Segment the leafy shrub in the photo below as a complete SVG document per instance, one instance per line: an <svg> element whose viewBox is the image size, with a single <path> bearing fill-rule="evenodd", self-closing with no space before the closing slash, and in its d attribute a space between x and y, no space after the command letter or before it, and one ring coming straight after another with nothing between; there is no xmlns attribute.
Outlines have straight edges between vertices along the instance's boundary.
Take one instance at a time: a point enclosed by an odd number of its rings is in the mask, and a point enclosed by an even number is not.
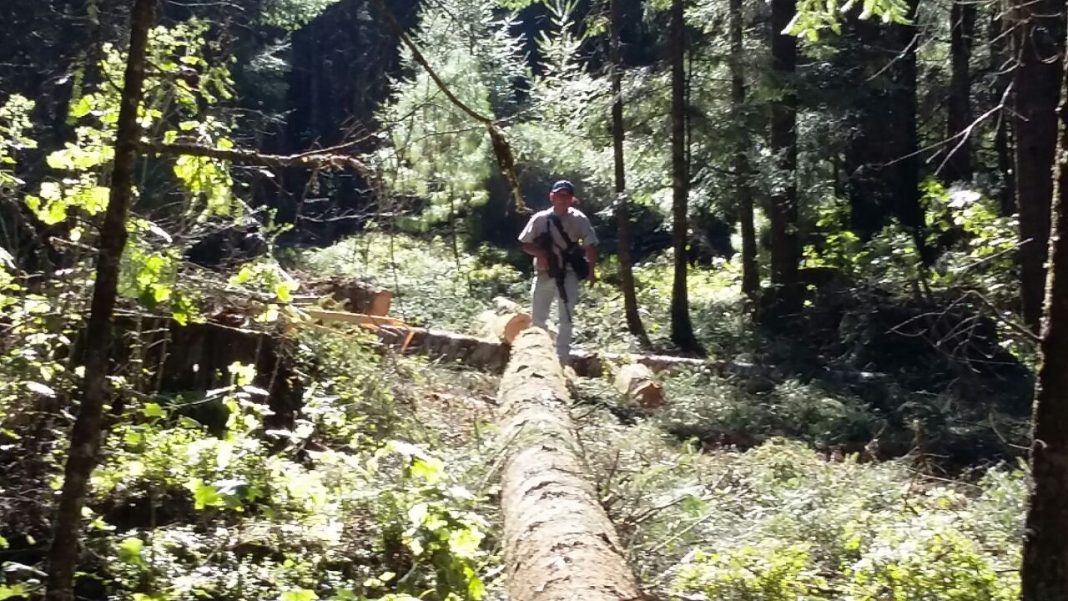
<svg viewBox="0 0 1068 601"><path fill-rule="evenodd" d="M806 601L821 598L817 596L827 583L817 572L805 544L784 545L772 543L758 546L745 546L709 554L697 550L681 566L673 584L674 590L690 596L696 593L707 599L726 601Z"/></svg>

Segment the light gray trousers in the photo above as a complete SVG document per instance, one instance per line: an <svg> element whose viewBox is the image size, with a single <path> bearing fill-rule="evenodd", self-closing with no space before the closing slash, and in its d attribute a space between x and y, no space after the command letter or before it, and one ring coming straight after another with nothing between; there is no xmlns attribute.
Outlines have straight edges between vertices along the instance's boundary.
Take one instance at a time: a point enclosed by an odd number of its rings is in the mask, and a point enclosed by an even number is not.
<svg viewBox="0 0 1068 601"><path fill-rule="evenodd" d="M579 291L579 283L573 271L567 270L564 282L564 286L567 298L566 308L559 296L557 282L544 271L538 271L533 279L531 317L534 326L545 328L552 302L557 299L558 315L558 333L556 341L556 350L561 363L567 366L572 335L572 318L577 303Z"/></svg>

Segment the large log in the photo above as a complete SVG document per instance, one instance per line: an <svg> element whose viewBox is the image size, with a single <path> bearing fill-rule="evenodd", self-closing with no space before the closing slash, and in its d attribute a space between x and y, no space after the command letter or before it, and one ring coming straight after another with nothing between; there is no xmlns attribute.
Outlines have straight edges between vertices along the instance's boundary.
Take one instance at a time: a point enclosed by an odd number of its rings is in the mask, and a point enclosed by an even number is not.
<svg viewBox="0 0 1068 601"><path fill-rule="evenodd" d="M432 329L405 326L383 325L373 330L383 344L399 349L402 352L414 352L449 361L462 363L475 368L493 373L502 373L509 358L509 347L497 341Z"/></svg>
<svg viewBox="0 0 1068 601"><path fill-rule="evenodd" d="M615 388L629 400L636 402L647 412L652 412L665 404L663 385L655 379L653 372L648 366L640 363L633 363L622 366L616 373L615 380Z"/></svg>
<svg viewBox="0 0 1068 601"><path fill-rule="evenodd" d="M634 576L627 565L615 529L599 503L593 485L582 476L584 470L581 451L569 413L570 400L564 377L548 333L535 327L521 333L512 348L512 358L502 378L499 397L502 440L508 441L501 479L501 500L504 523L503 546L510 601L633 601L643 598Z"/></svg>

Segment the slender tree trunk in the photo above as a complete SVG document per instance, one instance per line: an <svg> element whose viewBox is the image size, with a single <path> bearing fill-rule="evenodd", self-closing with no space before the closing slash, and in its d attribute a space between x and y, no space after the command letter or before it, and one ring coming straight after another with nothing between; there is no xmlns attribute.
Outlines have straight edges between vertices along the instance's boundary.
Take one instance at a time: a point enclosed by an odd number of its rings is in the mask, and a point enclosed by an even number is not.
<svg viewBox="0 0 1068 601"><path fill-rule="evenodd" d="M1013 120L1009 110L1002 110L998 115L995 126L994 141L997 168L1000 184L998 197L1001 216L1011 216L1015 211L1015 200L1016 186L1013 167L1013 150L1011 126ZM1008 52L1006 16L999 11L992 15L989 26L989 58L991 71L996 74L994 85L994 97L999 103L1005 100L1005 92L1011 81L1011 77L1007 72L1011 58Z"/></svg>
<svg viewBox="0 0 1068 601"><path fill-rule="evenodd" d="M920 179L921 161L919 155L917 61L917 50L920 44L919 33L917 26L919 0L909 0L908 24L895 24L893 28L902 52L900 59L900 76L898 80L900 96L895 103L899 108L895 113L894 127L901 132L903 146L901 154L894 159L900 164L899 189L895 211L896 216L911 234L916 248L924 267L932 265L935 259L934 249L927 244L925 235L926 227L924 210L920 203Z"/></svg>
<svg viewBox="0 0 1068 601"><path fill-rule="evenodd" d="M1052 227L1048 250L1049 265L1046 283L1044 314L1040 343L1041 359L1038 371L1035 394L1031 467L1034 485L1030 495L1021 573L1023 601L1061 601L1068 598L1068 522L1068 382L1068 128L1068 71L1063 78L1059 115L1060 127L1060 152L1055 168L1051 215Z"/></svg>
<svg viewBox="0 0 1068 601"><path fill-rule="evenodd" d="M852 68L853 79L846 84L854 89L842 90L855 98L852 108L856 118L845 159L850 203L850 226L863 240L868 241L885 226L892 216L910 233L923 261L928 264L934 259L924 240L925 221L918 188L921 165L918 149L917 108L917 27L913 24L894 24L888 26L853 17L847 22L860 44L852 53L856 66L878 64L878 74L869 74L866 68ZM918 0L909 0L907 17L915 24Z"/></svg>
<svg viewBox="0 0 1068 601"><path fill-rule="evenodd" d="M755 299L759 291L759 268L757 262L756 236L754 222L753 194L750 185L751 170L747 153L749 148L748 131L745 114L746 91L745 87L742 6L741 0L730 0L729 8L730 14L730 35L732 98L732 120L736 128L737 144L734 154L735 191L738 207L741 234L742 288L744 294L751 300Z"/></svg>
<svg viewBox="0 0 1068 601"><path fill-rule="evenodd" d="M801 302L798 274L800 255L800 246L798 232L798 204L796 184L797 151L796 136L797 97L792 85L798 56L796 37L782 33L795 14L797 0L771 0L772 41L771 45L773 70L777 86L783 89L781 97L771 103L770 143L776 170L776 181L772 190L769 209L771 232L771 278L774 291L774 315L780 317L800 310Z"/></svg>
<svg viewBox="0 0 1068 601"><path fill-rule="evenodd" d="M973 174L972 155L970 137L955 138L971 124L973 117L970 102L971 90L970 61L972 53L976 16L976 3L972 0L953 0L950 13L951 39L951 74L950 93L947 111L947 137L950 141L948 145L944 175L944 179L949 182L971 180Z"/></svg>
<svg viewBox="0 0 1068 601"><path fill-rule="evenodd" d="M81 515L90 476L97 462L102 436L102 413L108 394L106 388L112 333L112 319L117 293L120 262L127 238L126 223L132 199L132 189L140 128L136 117L142 100L148 33L154 22L157 0L135 0L131 16L130 44L119 115L109 201L101 230L95 282L86 336L92 343L85 355L85 374L79 411L72 432L48 563L47 594L48 601L73 601L73 577L78 562Z"/></svg>
<svg viewBox="0 0 1068 601"><path fill-rule="evenodd" d="M672 0L670 29L671 33L672 103L671 111L672 125L673 222L674 277L671 304L671 340L684 349L692 349L697 347L689 312L687 282L687 250L688 228L687 220L689 180L686 149L685 62L686 45L683 0Z"/></svg>
<svg viewBox="0 0 1068 601"><path fill-rule="evenodd" d="M1015 174L1021 245L1019 255L1021 270L1021 299L1025 323L1037 333L1041 316L1050 221L1050 201L1053 186L1050 175L1053 167L1057 133L1056 115L1064 38L1064 2L1055 0L1015 0L1013 19L1015 29L1013 52L1017 60L1014 87Z"/></svg>
<svg viewBox="0 0 1068 601"><path fill-rule="evenodd" d="M625 178L623 106L621 87L622 72L621 37L622 22L620 0L610 0L611 52L611 81L613 94L612 117L612 126L616 214L618 233L618 255L626 321L629 330L643 348L649 348L651 345L639 313L632 266L630 218Z"/></svg>

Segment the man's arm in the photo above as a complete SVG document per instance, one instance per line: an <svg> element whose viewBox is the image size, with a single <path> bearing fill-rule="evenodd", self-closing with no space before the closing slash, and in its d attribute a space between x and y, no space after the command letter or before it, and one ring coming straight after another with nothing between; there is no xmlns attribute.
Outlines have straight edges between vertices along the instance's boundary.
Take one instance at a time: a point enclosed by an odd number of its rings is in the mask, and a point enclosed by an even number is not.
<svg viewBox="0 0 1068 601"><path fill-rule="evenodd" d="M546 255L546 249L540 245L526 242L521 242L521 249L527 254L537 258L544 258Z"/></svg>
<svg viewBox="0 0 1068 601"><path fill-rule="evenodd" d="M536 243L537 236L535 232L539 230L541 221L536 214L530 219L518 238L522 250L527 254L534 257L534 264L536 269L543 271L548 269L548 250L542 245Z"/></svg>

